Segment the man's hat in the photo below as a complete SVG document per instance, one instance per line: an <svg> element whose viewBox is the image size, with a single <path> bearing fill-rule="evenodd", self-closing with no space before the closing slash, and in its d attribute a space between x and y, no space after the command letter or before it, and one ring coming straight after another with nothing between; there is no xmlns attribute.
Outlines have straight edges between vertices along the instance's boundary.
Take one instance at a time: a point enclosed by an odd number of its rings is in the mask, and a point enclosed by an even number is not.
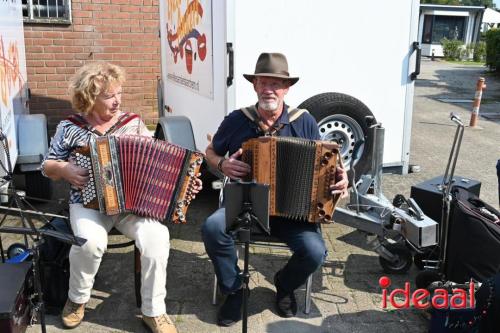
<svg viewBox="0 0 500 333"><path fill-rule="evenodd" d="M288 64L285 55L278 53L261 53L257 61L254 74L242 74L248 81L253 82L254 77L271 77L285 79L289 81L291 85L295 84L299 79L298 77L290 77L288 70Z"/></svg>

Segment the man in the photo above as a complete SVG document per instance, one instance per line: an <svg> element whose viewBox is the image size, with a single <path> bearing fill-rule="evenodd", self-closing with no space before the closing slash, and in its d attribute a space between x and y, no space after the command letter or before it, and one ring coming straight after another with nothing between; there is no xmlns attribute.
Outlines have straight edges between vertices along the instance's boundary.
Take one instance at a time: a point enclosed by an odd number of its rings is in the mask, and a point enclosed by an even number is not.
<svg viewBox="0 0 500 333"><path fill-rule="evenodd" d="M297 82L299 78L289 76L287 60L282 53L262 53L258 59L254 74L244 74L245 79L253 83L259 102L253 107L235 111L226 116L206 151L206 159L210 165L232 179L240 179L250 172L250 166L240 160L242 143L249 139L265 135L287 136L318 140L320 139L319 131L315 120L308 112L298 113L296 109L289 113L289 107L283 101L290 87ZM305 222L288 222L283 218L270 218L271 232L287 244L293 252L291 259L273 278L277 290L276 299L276 310L281 317L292 317L298 312L294 291L306 281L309 275L321 266L326 256L326 249L321 233L319 225ZM202 235L206 250L213 263L218 280L220 289L227 297L218 314L218 325L229 326L240 320L243 290L233 238L225 230L225 208L220 208L207 219L202 228ZM347 175L344 169L338 168L335 184L331 186L332 193L346 195L347 185ZM251 108L255 117L246 116ZM227 152L230 157L225 159Z"/></svg>

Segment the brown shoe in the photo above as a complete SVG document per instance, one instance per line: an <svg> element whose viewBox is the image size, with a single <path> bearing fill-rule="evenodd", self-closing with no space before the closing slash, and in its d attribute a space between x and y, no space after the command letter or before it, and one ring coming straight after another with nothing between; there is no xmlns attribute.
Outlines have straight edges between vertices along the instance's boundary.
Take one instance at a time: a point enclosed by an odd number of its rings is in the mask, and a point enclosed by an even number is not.
<svg viewBox="0 0 500 333"><path fill-rule="evenodd" d="M144 324L149 328L152 333L177 333L177 330L174 324L171 320L167 314L165 314L155 317L150 317L143 315L142 319Z"/></svg>
<svg viewBox="0 0 500 333"><path fill-rule="evenodd" d="M84 315L85 304L78 304L73 302L68 299L63 309L62 314L62 320L64 328L74 328L78 326L82 322Z"/></svg>

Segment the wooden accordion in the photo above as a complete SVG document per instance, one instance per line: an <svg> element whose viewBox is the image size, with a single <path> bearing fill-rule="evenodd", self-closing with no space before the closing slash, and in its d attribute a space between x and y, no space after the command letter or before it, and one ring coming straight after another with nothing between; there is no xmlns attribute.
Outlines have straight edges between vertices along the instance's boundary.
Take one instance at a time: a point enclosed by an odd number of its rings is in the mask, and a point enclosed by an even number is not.
<svg viewBox="0 0 500 333"><path fill-rule="evenodd" d="M163 221L184 222L195 178L198 173L203 160L202 154L188 150L167 142L142 136L125 135L100 137L91 141L89 146L81 148L76 151L76 164L89 170L90 179L82 191L83 205L88 208L98 209L103 213L110 215L126 212L131 212L137 215L154 218Z"/></svg>
<svg viewBox="0 0 500 333"><path fill-rule="evenodd" d="M242 145L243 151L242 160L251 166L252 171L247 180L270 185L269 216L280 216L295 220L301 220L316 223L328 223L333 222L332 217L339 195L333 196L329 187L335 176L339 153L339 145L332 142L310 140L286 137L262 137L251 139Z"/></svg>

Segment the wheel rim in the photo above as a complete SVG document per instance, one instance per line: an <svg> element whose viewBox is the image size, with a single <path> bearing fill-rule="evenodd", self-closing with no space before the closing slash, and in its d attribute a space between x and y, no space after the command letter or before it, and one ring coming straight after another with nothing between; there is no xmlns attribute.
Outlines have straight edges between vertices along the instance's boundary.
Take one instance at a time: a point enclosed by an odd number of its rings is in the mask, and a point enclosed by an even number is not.
<svg viewBox="0 0 500 333"><path fill-rule="evenodd" d="M358 122L349 116L341 114L335 114L327 117L321 120L318 125L320 131L321 139L327 141L332 141L337 142L340 146L340 153L342 157L345 168L349 169L352 158L353 148L356 142L364 138L364 134L362 129ZM364 144L362 144L360 148L360 156L362 156L364 149ZM360 161L358 160L355 164Z"/></svg>

